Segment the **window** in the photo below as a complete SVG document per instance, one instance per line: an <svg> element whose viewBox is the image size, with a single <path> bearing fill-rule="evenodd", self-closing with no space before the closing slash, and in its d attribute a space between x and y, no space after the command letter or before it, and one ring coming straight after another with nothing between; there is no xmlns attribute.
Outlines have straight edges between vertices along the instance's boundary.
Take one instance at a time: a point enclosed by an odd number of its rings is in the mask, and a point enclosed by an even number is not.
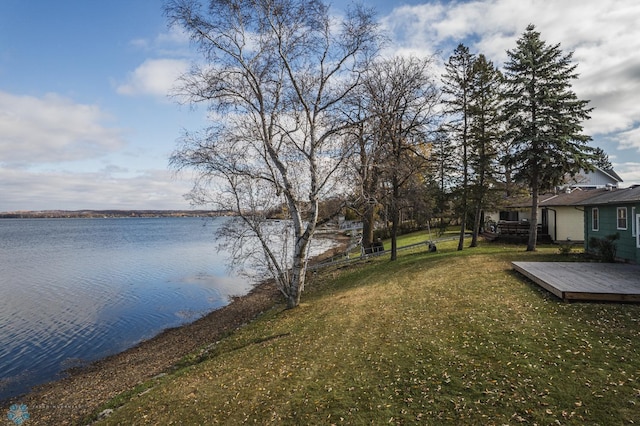
<svg viewBox="0 0 640 426"><path fill-rule="evenodd" d="M592 211L592 230L595 231L599 231L599 213L598 208L593 208Z"/></svg>
<svg viewBox="0 0 640 426"><path fill-rule="evenodd" d="M625 207L618 207L617 210L617 229L620 230L626 230L627 228L627 208Z"/></svg>
<svg viewBox="0 0 640 426"><path fill-rule="evenodd" d="M636 236L636 234L638 231L638 229L636 225L636 221L634 221L634 219L636 216L636 207L632 207L631 213L632 225L632 236Z"/></svg>
<svg viewBox="0 0 640 426"><path fill-rule="evenodd" d="M510 221L518 221L518 212L516 211L501 211L499 214L499 220Z"/></svg>

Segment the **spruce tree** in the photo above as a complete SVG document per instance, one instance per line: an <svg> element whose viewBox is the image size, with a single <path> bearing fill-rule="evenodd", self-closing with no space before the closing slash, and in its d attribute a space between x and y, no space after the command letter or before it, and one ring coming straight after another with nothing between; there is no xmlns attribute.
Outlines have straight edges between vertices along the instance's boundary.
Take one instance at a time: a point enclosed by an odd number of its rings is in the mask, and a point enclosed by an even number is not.
<svg viewBox="0 0 640 426"><path fill-rule="evenodd" d="M444 102L445 106L445 112L451 117L446 127L451 139L459 149L461 183L458 188L459 198L458 212L460 220L460 228L459 241L457 249L462 251L464 243L464 235L466 228L466 221L469 209L468 203L469 187L469 155L470 105L472 70L475 57L464 44L459 44L445 65L446 72L443 76L443 92L446 97Z"/></svg>
<svg viewBox="0 0 640 426"><path fill-rule="evenodd" d="M469 247L476 247L480 230L482 211L486 203L492 187L496 187L497 163L497 157L502 128L502 118L500 114L500 90L502 82L502 75L484 55L480 54L473 64L471 81L469 142L470 148L469 162L472 172L470 178L470 199L473 210L474 221L472 229L472 240Z"/></svg>
<svg viewBox="0 0 640 426"><path fill-rule="evenodd" d="M457 173L456 156L456 148L450 138L448 132L441 128L434 134L435 136L431 144L431 153L430 157L431 169L431 174L433 178L432 186L435 200L434 213L438 219L438 226L440 235L445 232L453 217L451 207L453 196L452 192L453 186L458 185L455 181L455 177Z"/></svg>
<svg viewBox="0 0 640 426"><path fill-rule="evenodd" d="M593 159L592 163L597 167L605 171L612 171L613 167L612 163L611 163L607 154L601 147L595 147L593 154Z"/></svg>
<svg viewBox="0 0 640 426"><path fill-rule="evenodd" d="M523 181L528 185L532 198L530 228L527 252L536 249L539 194L546 190L550 190L559 185L566 174L574 176L582 169L590 170L591 149L587 144L591 138L583 133L582 122L590 118L589 114L592 109L587 107L588 101L579 100L571 88L571 82L577 78L576 65L572 63L572 53L563 54L559 44L547 45L533 25L529 25L518 41L515 49L507 51L509 59L504 68L506 85L504 96L508 133L516 148L508 160L515 171L514 177Z"/></svg>

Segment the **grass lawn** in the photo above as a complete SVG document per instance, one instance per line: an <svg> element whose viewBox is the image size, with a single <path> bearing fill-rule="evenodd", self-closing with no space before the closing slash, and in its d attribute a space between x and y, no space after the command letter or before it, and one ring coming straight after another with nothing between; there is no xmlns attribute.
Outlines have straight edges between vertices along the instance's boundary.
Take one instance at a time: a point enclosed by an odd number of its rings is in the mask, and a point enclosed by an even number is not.
<svg viewBox="0 0 640 426"><path fill-rule="evenodd" d="M454 241L438 245L439 253L402 252L396 263L381 257L340 270L322 271L312 277L299 308L288 310L276 307L229 337L184 360L182 368L139 387L110 404L119 408L101 424L370 424L540 424L610 425L640 422L640 304L564 303L511 270L511 260L545 261L574 259L557 255L558 247L541 248L536 252L525 252L523 246L486 245L456 253Z"/></svg>

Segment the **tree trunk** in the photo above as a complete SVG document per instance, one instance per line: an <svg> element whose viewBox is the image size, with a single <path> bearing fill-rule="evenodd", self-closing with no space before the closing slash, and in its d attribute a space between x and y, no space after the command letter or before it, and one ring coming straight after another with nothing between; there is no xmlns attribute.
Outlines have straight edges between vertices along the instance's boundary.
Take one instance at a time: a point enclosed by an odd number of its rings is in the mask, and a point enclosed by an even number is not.
<svg viewBox="0 0 640 426"><path fill-rule="evenodd" d="M318 217L318 199L314 196L310 196L310 211L309 220L305 226L298 206L292 197L287 200L290 207L293 222L295 238L294 251L292 257L292 264L287 284L288 286L285 296L287 301L287 309L291 309L297 307L300 303L301 295L304 289L308 259L309 244L313 237ZM316 176L312 176L312 187L315 188L314 184Z"/></svg>
<svg viewBox="0 0 640 426"><path fill-rule="evenodd" d="M468 128L468 116L466 95L465 94L464 106L465 105L463 130L462 137L463 159L462 157L463 169L462 200L461 224L459 240L457 250L460 251L464 249L464 238L468 209L468 183L469 179L468 160L468 140L467 136Z"/></svg>
<svg viewBox="0 0 640 426"><path fill-rule="evenodd" d="M391 260L393 261L397 260L397 243L398 227L399 223L398 216L397 212L395 212L394 211L392 220L391 245Z"/></svg>
<svg viewBox="0 0 640 426"><path fill-rule="evenodd" d="M466 225L466 213L462 216L461 221L460 227L459 240L457 250L459 251L463 250L464 246L464 237Z"/></svg>
<svg viewBox="0 0 640 426"><path fill-rule="evenodd" d="M291 309L297 307L300 302L302 291L304 287L304 283L306 268L306 259L303 259L296 247L296 252L289 281L289 285L287 297L287 309Z"/></svg>
<svg viewBox="0 0 640 426"><path fill-rule="evenodd" d="M460 229L459 240L457 250L459 251L463 250L464 246L464 237L466 228L466 224L468 208L468 181L466 155L466 144L464 147L464 154L465 158L464 163L464 171L462 195L461 205L460 224Z"/></svg>
<svg viewBox="0 0 640 426"><path fill-rule="evenodd" d="M531 216L530 223L529 236L527 248L527 251L536 251L537 233L538 211L538 202L539 198L537 185L534 185L532 189L532 199Z"/></svg>
<svg viewBox="0 0 640 426"><path fill-rule="evenodd" d="M474 226L473 224L472 239L469 247L477 247L478 243L478 238L480 230L482 211L481 204L479 201L475 210Z"/></svg>
<svg viewBox="0 0 640 426"><path fill-rule="evenodd" d="M375 205L373 204L367 204L365 207L365 211L363 217L362 247L366 249L372 247L374 238L374 227Z"/></svg>
<svg viewBox="0 0 640 426"><path fill-rule="evenodd" d="M299 305L302 293L304 289L308 260L309 243L314 232L314 226L310 223L305 230L300 236L296 236L296 241L294 246L293 261L288 279L287 287L285 295L287 302L287 309L295 308Z"/></svg>
<svg viewBox="0 0 640 426"><path fill-rule="evenodd" d="M482 221L482 209L483 201L486 192L484 188L485 182L485 172L483 168L480 173L477 191L476 195L475 210L474 222L472 232L472 239L470 247L477 247L478 243L478 238ZM484 151L486 150L482 149L482 156L484 157Z"/></svg>
<svg viewBox="0 0 640 426"><path fill-rule="evenodd" d="M397 240L399 224L399 184L397 183L397 179L393 178L393 198L391 203L392 211L392 219L391 242L391 260L394 261L397 259Z"/></svg>

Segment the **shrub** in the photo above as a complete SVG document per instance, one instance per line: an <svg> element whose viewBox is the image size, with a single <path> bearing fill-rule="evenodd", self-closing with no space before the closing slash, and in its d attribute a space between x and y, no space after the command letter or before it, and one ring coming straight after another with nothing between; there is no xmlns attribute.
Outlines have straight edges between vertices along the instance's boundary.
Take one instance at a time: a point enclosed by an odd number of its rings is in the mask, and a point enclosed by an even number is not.
<svg viewBox="0 0 640 426"><path fill-rule="evenodd" d="M615 234L608 235L604 238L591 237L589 241L589 245L590 249L594 251L596 255L602 259L603 261L611 263L615 262L617 247L615 241L620 238L619 232Z"/></svg>
<svg viewBox="0 0 640 426"><path fill-rule="evenodd" d="M571 254L573 246L573 242L571 241L567 241L563 242L559 242L559 253L562 255L567 255Z"/></svg>

